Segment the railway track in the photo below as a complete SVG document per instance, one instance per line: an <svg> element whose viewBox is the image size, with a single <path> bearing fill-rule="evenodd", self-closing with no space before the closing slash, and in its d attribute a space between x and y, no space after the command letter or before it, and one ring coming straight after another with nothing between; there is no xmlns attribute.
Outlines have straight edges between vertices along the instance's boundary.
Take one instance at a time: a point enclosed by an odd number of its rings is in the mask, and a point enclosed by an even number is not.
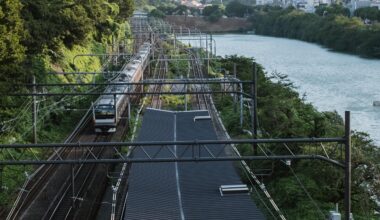
<svg viewBox="0 0 380 220"><path fill-rule="evenodd" d="M88 198L88 192L86 189L92 185L93 175L96 173L97 169L101 165L91 164L82 164L78 165L71 165L71 177L67 178L65 182L60 186L59 190L56 194L54 199L51 204L45 212L43 219L75 219L75 215L81 216L76 214L75 210L85 198ZM102 157L105 154L106 150L103 146L103 148L98 148L96 149L92 148L85 152L84 153L83 159L88 159L94 156L98 158ZM110 136L106 135L98 135L94 141L97 142L105 142L110 141ZM78 152L82 154L84 152Z"/></svg>
<svg viewBox="0 0 380 220"><path fill-rule="evenodd" d="M193 77L200 80L204 79L204 77L202 69L200 64L200 60L198 59L197 55L192 52L191 50L187 50L189 57L191 67L191 71L193 75ZM196 94L192 95L191 100L193 108L200 110L208 110L209 108L209 94ZM201 85L193 85L197 91L206 92L204 91L209 91L209 90L208 86L204 84L199 84Z"/></svg>
<svg viewBox="0 0 380 220"><path fill-rule="evenodd" d="M51 177L53 173L57 171L57 167L53 165L42 165L31 175L25 183L21 192L18 196L15 202L13 207L8 215L6 219L18 219L22 217L23 213L33 202L38 195L42 193L41 188ZM73 131L64 142L65 143L75 142L79 140L80 134L90 122L90 111L88 111L80 121ZM55 160L61 157L66 158L70 153L70 149L66 148L59 148L48 158L51 160Z"/></svg>
<svg viewBox="0 0 380 220"><path fill-rule="evenodd" d="M153 77L154 79L163 80L164 80L166 75L167 69L167 61L162 61L166 59L166 56L164 55L160 55L158 60L159 60L156 66ZM151 99L151 103L150 107L152 108L161 109L162 105L161 96L158 94L153 94ZM151 85L149 90L151 90L148 92L160 92L162 89L162 85Z"/></svg>
<svg viewBox="0 0 380 220"><path fill-rule="evenodd" d="M20 219L92 219L96 214L97 208L101 202L108 181L107 174L108 169L112 169L111 165L89 164L81 164L77 165L43 165L38 168L25 184L14 205L7 217L7 220ZM84 116L70 135L65 141L65 143L76 142L105 142L113 140L120 142L127 132L127 123L119 122L116 134L110 135L96 134L91 123L91 111L89 110ZM70 148L58 148L50 158L52 161L59 158L76 159L111 157L113 152L111 149L101 148L74 149ZM127 110L121 117L125 118Z"/></svg>
<svg viewBox="0 0 380 220"><path fill-rule="evenodd" d="M109 180L107 176L108 171L114 169L113 165L91 164L61 165L48 165L46 164L39 167L28 179L24 184L13 206L6 219L8 220L21 219L94 219L96 215L105 191ZM82 142L95 142L122 141L126 134L128 127L128 123L120 121L117 127L117 132L111 135L94 134L94 129L91 123L92 110L90 108L77 125L74 130L63 143ZM98 158L105 157L109 158L113 156L113 150L105 148L88 148L84 149L62 148L57 148L49 158L51 160L64 159L75 159ZM149 41L151 37L150 33L151 29L146 20L133 19L132 24L132 28L135 38L134 48L138 48L144 42ZM140 99L141 96L136 95L130 98L133 103ZM127 110L120 117L125 118ZM155 102L160 105L160 101ZM107 62L111 63L112 59ZM162 72L159 76L163 76Z"/></svg>

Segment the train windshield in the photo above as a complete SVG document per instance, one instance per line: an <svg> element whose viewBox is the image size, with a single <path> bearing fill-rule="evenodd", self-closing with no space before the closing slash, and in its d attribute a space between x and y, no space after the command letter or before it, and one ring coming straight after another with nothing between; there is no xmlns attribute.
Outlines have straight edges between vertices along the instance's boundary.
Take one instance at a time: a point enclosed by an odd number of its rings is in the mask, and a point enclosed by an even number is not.
<svg viewBox="0 0 380 220"><path fill-rule="evenodd" d="M114 118L115 114L115 110L113 105L97 105L95 108L95 118L99 119L103 119Z"/></svg>

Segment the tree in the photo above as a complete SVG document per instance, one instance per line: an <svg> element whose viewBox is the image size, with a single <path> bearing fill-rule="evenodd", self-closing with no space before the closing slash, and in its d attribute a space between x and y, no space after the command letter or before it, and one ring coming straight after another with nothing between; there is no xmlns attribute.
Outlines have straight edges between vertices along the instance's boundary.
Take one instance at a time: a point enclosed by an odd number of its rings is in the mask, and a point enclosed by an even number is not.
<svg viewBox="0 0 380 220"><path fill-rule="evenodd" d="M380 20L380 12L377 7L367 7L363 8L360 8L356 10L355 9L354 15L363 19L378 20Z"/></svg>
<svg viewBox="0 0 380 220"><path fill-rule="evenodd" d="M154 9L149 13L149 17L163 18L165 17L165 13L158 9Z"/></svg>
<svg viewBox="0 0 380 220"><path fill-rule="evenodd" d="M213 6L208 6L203 9L203 15L209 18L207 19L211 21L211 22L215 22L216 21L223 16L223 10L217 5L211 5Z"/></svg>
<svg viewBox="0 0 380 220"><path fill-rule="evenodd" d="M336 4L332 4L331 6L323 5L319 5L316 9L315 13L319 15L320 16L325 16L338 15L342 15L348 17L350 16L350 12L349 9L344 7L344 6Z"/></svg>
<svg viewBox="0 0 380 220"><path fill-rule="evenodd" d="M109 1L112 3L116 3L119 7L119 12L117 16L117 20L124 22L125 21L130 17L132 16L134 9L134 1L132 0L113 0Z"/></svg>
<svg viewBox="0 0 380 220"><path fill-rule="evenodd" d="M248 14L252 13L253 9L251 6L244 5L240 3L241 2L235 0L231 2L227 5L225 10L227 15L230 17L243 17L247 14Z"/></svg>
<svg viewBox="0 0 380 220"><path fill-rule="evenodd" d="M20 42L25 38L26 34L23 27L24 23L20 15L22 6L19 0L5 0L0 2L0 65L6 65L12 63L18 63L22 61L24 57L24 53L26 49Z"/></svg>
<svg viewBox="0 0 380 220"><path fill-rule="evenodd" d="M176 6L178 7L174 9L174 13L178 15L185 15L187 14L187 10L188 10L187 6L183 5L178 5L180 6Z"/></svg>
<svg viewBox="0 0 380 220"><path fill-rule="evenodd" d="M203 9L203 15L206 16L210 16L214 13L216 13L216 12L221 10L219 6L217 5L211 5L213 6L208 6Z"/></svg>
<svg viewBox="0 0 380 220"><path fill-rule="evenodd" d="M66 0L35 0L33 1L23 0L24 7L22 11L22 15L25 22L25 26L28 31L29 36L27 37L23 43L28 49L28 54L40 54L46 47L50 49L55 50L60 44L62 39L66 46L70 46L82 43L93 29L94 23L89 16L88 10L81 3L75 4Z"/></svg>
<svg viewBox="0 0 380 220"><path fill-rule="evenodd" d="M19 0L4 0L0 2L0 93L2 93L16 90L16 88L10 88L11 84L24 81L29 76L20 68L25 58L25 53L26 49L22 43L26 36L26 32L24 29L24 23L21 17L22 6ZM12 116L12 112L7 107L10 102L16 106L24 100L15 98L0 96L0 117L3 121Z"/></svg>

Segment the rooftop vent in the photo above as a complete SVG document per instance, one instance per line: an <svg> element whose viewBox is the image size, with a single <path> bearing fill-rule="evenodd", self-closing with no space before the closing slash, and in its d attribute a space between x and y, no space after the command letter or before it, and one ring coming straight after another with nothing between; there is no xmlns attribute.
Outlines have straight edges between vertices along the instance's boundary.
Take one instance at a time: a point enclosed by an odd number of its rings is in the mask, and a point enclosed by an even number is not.
<svg viewBox="0 0 380 220"><path fill-rule="evenodd" d="M211 120L211 117L209 116L195 116L194 118L194 122L198 120Z"/></svg>
<svg viewBox="0 0 380 220"><path fill-rule="evenodd" d="M221 185L219 188L222 197L223 196L227 194L240 194L244 193L248 194L249 192L249 188L244 184L241 184L237 185Z"/></svg>

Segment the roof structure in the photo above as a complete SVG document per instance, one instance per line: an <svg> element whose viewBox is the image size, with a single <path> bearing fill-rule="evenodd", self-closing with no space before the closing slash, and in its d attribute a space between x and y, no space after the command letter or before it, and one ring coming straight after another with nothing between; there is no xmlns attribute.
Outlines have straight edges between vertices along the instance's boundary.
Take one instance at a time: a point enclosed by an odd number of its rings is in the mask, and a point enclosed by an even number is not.
<svg viewBox="0 0 380 220"><path fill-rule="evenodd" d="M198 162L166 163L146 163L132 164L129 177L129 185L124 219L231 219L265 219L263 214L257 207L248 194L244 193L222 196L219 190L220 185L226 185L243 184L232 162L220 161L222 162ZM194 116L208 116L208 111L173 112L149 109L145 113L138 141L174 141L203 140L213 140L217 139L211 120L194 120ZM170 148L159 151L153 147L145 147L145 151L156 152L161 156L169 156L170 151L180 154L189 154L193 152L184 152L185 147L179 146L171 146ZM136 150L132 156L140 158L146 157L143 150ZM207 148L213 152L219 152L222 146L214 145Z"/></svg>

